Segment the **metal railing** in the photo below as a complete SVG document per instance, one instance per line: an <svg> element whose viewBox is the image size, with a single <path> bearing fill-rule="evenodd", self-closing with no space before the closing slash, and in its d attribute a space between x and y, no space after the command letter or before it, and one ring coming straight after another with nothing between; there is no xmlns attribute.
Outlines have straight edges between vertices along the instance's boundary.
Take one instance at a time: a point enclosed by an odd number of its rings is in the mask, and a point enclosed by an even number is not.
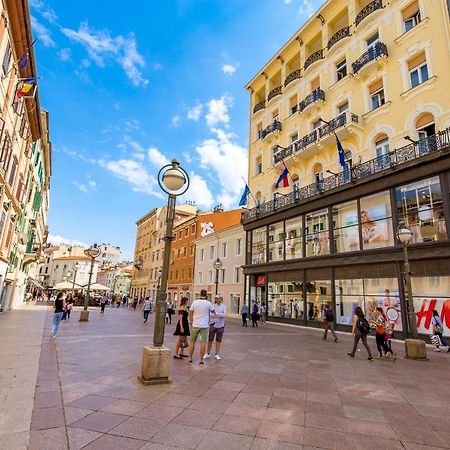
<svg viewBox="0 0 450 450"><path fill-rule="evenodd" d="M253 111L253 113L255 113L259 111L260 110L265 108L265 101L262 101L258 103L254 106Z"/></svg>
<svg viewBox="0 0 450 450"><path fill-rule="evenodd" d="M350 27L348 26L341 29L334 34L329 40L327 44L327 48L328 50L339 41L344 38L350 36Z"/></svg>
<svg viewBox="0 0 450 450"><path fill-rule="evenodd" d="M291 144L291 145L285 148L282 148L281 150L274 154L274 162L275 164L281 161L287 157L293 154L294 148L293 144Z"/></svg>
<svg viewBox="0 0 450 450"><path fill-rule="evenodd" d="M323 59L323 49L320 49L309 56L306 60L304 64L304 70L305 70L312 64L317 61L321 59Z"/></svg>
<svg viewBox="0 0 450 450"><path fill-rule="evenodd" d="M352 64L353 73L356 74L363 66L372 61L382 56L387 57L388 55L388 51L386 46L384 43L378 42L372 47L371 47Z"/></svg>
<svg viewBox="0 0 450 450"><path fill-rule="evenodd" d="M278 198L276 202L273 200L259 204L255 207L244 212L242 218L242 223L247 223L257 219L274 213L279 209L283 207L289 207L301 200L309 199L318 195L322 195L328 191L394 168L398 167L416 160L419 164L423 157L441 151L450 151L450 128L428 137L394 150L369 161L345 168L339 173L327 177L322 180L300 188L296 188L291 192L284 196ZM291 147L295 147L295 142Z"/></svg>
<svg viewBox="0 0 450 450"><path fill-rule="evenodd" d="M280 121L276 120L273 121L273 122L264 129L259 131L258 134L259 139L263 139L269 134L275 131L281 131L282 129L282 125Z"/></svg>
<svg viewBox="0 0 450 450"><path fill-rule="evenodd" d="M355 114L347 111L332 119L331 121L319 128L319 139L329 134L342 127L348 123L348 114L350 114L350 121L354 123L359 123L359 117Z"/></svg>
<svg viewBox="0 0 450 450"><path fill-rule="evenodd" d="M269 92L267 101L268 100L269 101L276 96L282 94L282 88L281 86L277 86Z"/></svg>
<svg viewBox="0 0 450 450"><path fill-rule="evenodd" d="M307 106L320 100L325 102L325 94L323 90L319 88L317 88L308 95L305 99L300 102L299 107L300 111L303 111Z"/></svg>
<svg viewBox="0 0 450 450"><path fill-rule="evenodd" d="M374 0L363 8L358 14L355 19L355 25L358 26L360 22L366 18L367 16L371 14L377 10L382 8L383 7L382 0Z"/></svg>
<svg viewBox="0 0 450 450"><path fill-rule="evenodd" d="M301 69L297 69L289 74L286 78L284 84L285 87L289 85L290 83L296 79L302 78L301 77Z"/></svg>

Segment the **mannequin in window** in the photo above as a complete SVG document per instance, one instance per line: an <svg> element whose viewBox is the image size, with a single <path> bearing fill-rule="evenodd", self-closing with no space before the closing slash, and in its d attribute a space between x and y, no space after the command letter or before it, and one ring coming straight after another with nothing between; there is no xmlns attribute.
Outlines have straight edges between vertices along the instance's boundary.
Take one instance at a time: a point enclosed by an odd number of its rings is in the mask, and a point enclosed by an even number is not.
<svg viewBox="0 0 450 450"><path fill-rule="evenodd" d="M378 236L376 233L376 226L375 222L370 217L368 212L362 209L361 214L361 223L363 242L366 243L370 243L374 241Z"/></svg>

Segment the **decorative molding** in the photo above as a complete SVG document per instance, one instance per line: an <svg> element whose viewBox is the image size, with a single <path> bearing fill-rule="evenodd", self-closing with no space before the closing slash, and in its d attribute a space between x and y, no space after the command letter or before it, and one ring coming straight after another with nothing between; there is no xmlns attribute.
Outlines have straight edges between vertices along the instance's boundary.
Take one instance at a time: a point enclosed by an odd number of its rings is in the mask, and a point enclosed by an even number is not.
<svg viewBox="0 0 450 450"><path fill-rule="evenodd" d="M301 36L297 36L295 39L299 42L300 47L302 47L304 45L303 40L299 37Z"/></svg>
<svg viewBox="0 0 450 450"><path fill-rule="evenodd" d="M315 17L321 21L321 23L322 27L326 23L324 17L320 14L319 14Z"/></svg>
<svg viewBox="0 0 450 450"><path fill-rule="evenodd" d="M285 62L281 55L278 55L277 58L280 62L282 64L280 65L284 65Z"/></svg>

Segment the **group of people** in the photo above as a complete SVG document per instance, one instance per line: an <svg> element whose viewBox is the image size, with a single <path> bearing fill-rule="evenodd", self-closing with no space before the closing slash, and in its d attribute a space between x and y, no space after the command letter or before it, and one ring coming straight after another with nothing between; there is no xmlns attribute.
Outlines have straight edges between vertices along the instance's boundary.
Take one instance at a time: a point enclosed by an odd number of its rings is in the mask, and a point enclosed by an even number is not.
<svg viewBox="0 0 450 450"><path fill-rule="evenodd" d="M250 316L252 323L252 327L258 327L258 322L265 323L266 321L266 307L263 303L260 307L257 302L253 301L250 308ZM244 327L248 327L247 320L249 313L249 309L248 304L244 303L241 309L242 325Z"/></svg>

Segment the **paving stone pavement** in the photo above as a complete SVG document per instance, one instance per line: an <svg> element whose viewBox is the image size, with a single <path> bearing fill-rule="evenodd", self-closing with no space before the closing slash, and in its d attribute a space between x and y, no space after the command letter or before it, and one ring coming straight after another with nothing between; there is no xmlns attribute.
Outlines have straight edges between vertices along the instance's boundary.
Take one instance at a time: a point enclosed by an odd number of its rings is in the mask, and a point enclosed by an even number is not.
<svg viewBox="0 0 450 450"><path fill-rule="evenodd" d="M430 362L416 362L403 359L403 343L393 342L399 356L396 361L367 361L363 348L354 358L345 357L351 346L351 336L339 333L339 342L322 341L319 331L269 324L256 328L242 328L238 320L227 320L221 361L210 360L203 366L188 364L186 360L171 360L172 385L142 386L138 380L143 346L152 343L153 321L143 325L141 311L107 308L104 316L92 308L89 323L78 323L79 312L75 309L70 320L63 323L56 340L50 339L51 311L47 313L34 398L29 448L34 450L95 449L257 449L425 449L450 448L450 354L429 352ZM173 348L173 324L166 327L166 345ZM375 342L370 340L371 347L375 351ZM28 330L23 328L24 339Z"/></svg>

